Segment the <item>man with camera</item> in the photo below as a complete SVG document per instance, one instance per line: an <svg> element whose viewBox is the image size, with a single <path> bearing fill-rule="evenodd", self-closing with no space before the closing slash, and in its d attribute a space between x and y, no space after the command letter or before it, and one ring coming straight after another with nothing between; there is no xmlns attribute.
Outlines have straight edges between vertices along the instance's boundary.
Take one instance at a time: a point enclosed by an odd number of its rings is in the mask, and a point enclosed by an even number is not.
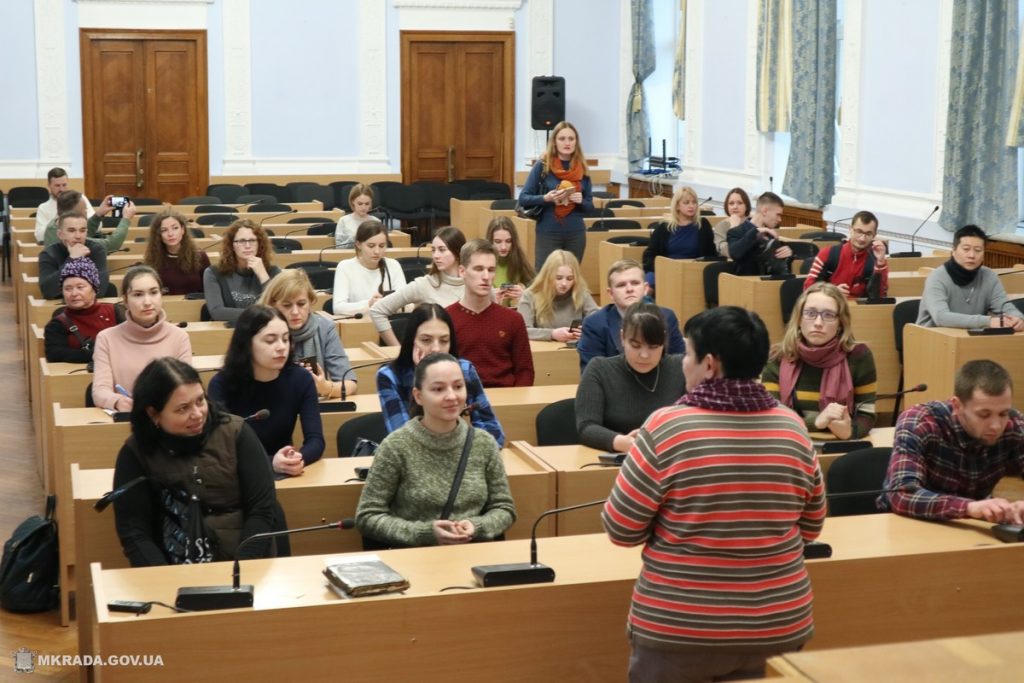
<svg viewBox="0 0 1024 683"><path fill-rule="evenodd" d="M36 242L43 242L45 230L48 224L64 211L59 210L57 203L59 196L69 189L69 180L65 169L58 167L54 167L47 173L47 186L50 196L47 201L39 205L36 212L35 236ZM86 211L83 215L90 218L93 214L93 209L86 198L85 203Z"/></svg>
<svg viewBox="0 0 1024 683"><path fill-rule="evenodd" d="M755 210L748 219L734 215L729 217L731 227L727 234L728 251L736 265L735 275L784 274L788 272L788 260L792 255L792 249L779 241L777 229L781 222L784 205L783 200L774 192L764 192L757 200Z"/></svg>
<svg viewBox="0 0 1024 683"><path fill-rule="evenodd" d="M87 221L87 237L102 244L108 254L120 249L127 235L131 220L136 214L135 204L127 197L117 197L109 194ZM76 190L66 190L60 194L57 201L58 215L70 212L86 215L86 207L91 208L83 195ZM46 227L43 242L48 247L58 242L57 231L57 219L53 218ZM115 216L120 215L120 219L114 230L109 235L101 232L102 218L112 211Z"/></svg>

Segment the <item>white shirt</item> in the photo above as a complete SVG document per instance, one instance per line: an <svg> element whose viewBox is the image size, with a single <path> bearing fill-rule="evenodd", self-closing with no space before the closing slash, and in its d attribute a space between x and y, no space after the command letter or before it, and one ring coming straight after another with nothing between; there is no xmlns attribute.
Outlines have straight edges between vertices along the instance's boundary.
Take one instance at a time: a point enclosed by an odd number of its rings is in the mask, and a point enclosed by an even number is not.
<svg viewBox="0 0 1024 683"><path fill-rule="evenodd" d="M45 238L45 229L50 222L57 217L57 204L55 199L51 196L47 201L37 207L35 228L34 229L36 241L42 243ZM94 209L88 199L84 194L82 196L86 203L87 209L87 218L92 217L95 213Z"/></svg>
<svg viewBox="0 0 1024 683"><path fill-rule="evenodd" d="M354 246L356 231L361 223L373 218L369 216L362 219L358 218L354 213L348 213L338 221L335 234L335 248L353 248Z"/></svg>
<svg viewBox="0 0 1024 683"><path fill-rule="evenodd" d="M335 271L333 294L333 306L335 315L352 315L359 312L368 313L370 298L378 292L378 288L382 283L381 273L379 269L367 269L356 257L340 262ZM400 264L393 259L385 258L386 270L383 280L383 289L393 291L406 285L405 276Z"/></svg>

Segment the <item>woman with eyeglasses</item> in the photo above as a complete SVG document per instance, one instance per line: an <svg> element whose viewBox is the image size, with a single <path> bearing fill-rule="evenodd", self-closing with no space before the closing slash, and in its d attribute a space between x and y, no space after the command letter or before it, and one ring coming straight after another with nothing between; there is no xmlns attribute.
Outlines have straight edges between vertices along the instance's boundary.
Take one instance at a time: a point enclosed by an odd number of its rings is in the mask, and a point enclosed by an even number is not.
<svg viewBox="0 0 1024 683"><path fill-rule="evenodd" d="M281 270L272 264L272 248L265 231L256 223L248 219L240 219L232 223L225 232L221 244L221 254L219 263L206 269L203 276L203 285L207 308L213 320L236 322L244 310L258 301L265 286Z"/></svg>
<svg viewBox="0 0 1024 683"><path fill-rule="evenodd" d="M803 417L809 430L830 432L840 439L860 438L866 435L875 424L876 368L871 350L864 344L855 342L852 331L850 309L843 292L832 284L821 282L810 286L797 300L782 341L774 347L761 377L766 389Z"/></svg>

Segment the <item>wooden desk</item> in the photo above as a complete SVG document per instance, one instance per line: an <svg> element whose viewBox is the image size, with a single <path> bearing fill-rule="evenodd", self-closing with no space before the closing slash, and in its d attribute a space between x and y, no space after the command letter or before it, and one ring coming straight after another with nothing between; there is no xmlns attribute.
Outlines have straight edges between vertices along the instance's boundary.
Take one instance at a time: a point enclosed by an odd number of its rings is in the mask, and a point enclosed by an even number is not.
<svg viewBox="0 0 1024 683"><path fill-rule="evenodd" d="M1024 333L1005 336L969 336L966 330L947 328L927 328L908 324L904 329L904 386L910 387L922 382L928 385L927 391L905 395L906 406L933 400L947 400L954 395L953 384L956 371L967 362L973 360L988 359L997 362L1005 368L1014 379L1024 377ZM1024 392L1017 391L1013 397L1013 406L1019 410L1024 409Z"/></svg>
<svg viewBox="0 0 1024 683"><path fill-rule="evenodd" d="M116 533L112 508L98 514L93 508L94 503L112 487L114 469L81 469L73 463L71 472L74 517L73 536L61 528L61 566L62 604L68 600L69 593L77 591L76 605L87 610L91 596L86 585L76 585L74 569L98 561L106 568L125 568L129 566ZM364 483L356 480L354 468L372 465L372 457L355 458L328 458L309 465L301 476L276 481L277 497L285 513L289 528L298 528L354 516ZM505 535L510 539L529 538L533 521L542 513L557 506L555 476L549 467L524 451L505 448L502 454L511 492L516 504L517 519ZM362 550L361 537L357 532L334 532L327 531L294 535L290 540L293 556L354 552ZM549 516L538 527L538 537L555 536L557 520ZM89 623L84 614L78 614L79 623Z"/></svg>
<svg viewBox="0 0 1024 683"><path fill-rule="evenodd" d="M704 270L711 262L701 261L693 259L673 259L660 256L655 258L655 267L657 291L656 298L658 305L669 308L676 313L681 327L689 318L706 309L706 303L703 276Z"/></svg>
<svg viewBox="0 0 1024 683"><path fill-rule="evenodd" d="M1011 682L1019 680L1024 669L1024 654L1021 649L1024 631L1009 632L850 648L841 648L790 653L769 659L768 675L782 676L788 681L843 683L859 683L865 681L902 681L925 680L931 683L961 683L965 681Z"/></svg>
<svg viewBox="0 0 1024 683"><path fill-rule="evenodd" d="M723 306L728 305L738 306L758 313L767 327L771 343L781 342L785 329L782 322L780 298L781 280L761 280L759 276L738 276L728 273L722 273L719 277L719 304Z"/></svg>
<svg viewBox="0 0 1024 683"><path fill-rule="evenodd" d="M877 381L877 394L889 394L897 391L900 372L899 359L896 351L892 315L895 304L883 304L861 305L851 300L850 305L852 330L857 341L867 344L871 350L875 361ZM891 415L895 405L895 399L881 399L876 402L876 424L891 424Z"/></svg>
<svg viewBox="0 0 1024 683"><path fill-rule="evenodd" d="M612 264L619 260L626 259L632 259L641 262L646 247L627 244L612 243L606 240L598 243L598 271L599 280L595 282L587 281L591 291L600 291L600 296L595 298L601 307L613 303L607 287L607 274ZM607 236L613 236L619 231L611 231L607 233L599 233Z"/></svg>
<svg viewBox="0 0 1024 683"><path fill-rule="evenodd" d="M534 446L529 443L517 442L514 446L519 449L531 453L535 458L544 462L556 472L559 506L563 507L607 498L620 468L595 465L602 451L581 445L559 446ZM596 507L562 514L557 517L557 535L601 533L603 529L600 519L600 508Z"/></svg>
<svg viewBox="0 0 1024 683"><path fill-rule="evenodd" d="M557 571L555 583L497 589L439 592L445 586L468 584L473 565L526 561L527 541L379 552L381 558L411 581L405 595L343 601L324 587L320 572L329 559L322 556L249 561L242 564L242 581L255 584L255 608L177 616L159 608L141 617L111 614L105 606L110 599L161 600L172 604L179 586L223 584L231 580L228 563L108 571L93 563L96 648L101 654L162 654L164 668L108 668L97 671L100 681L174 679L221 681L225 676L275 678L300 668L308 678L327 677L343 669L352 680L449 680L456 669L466 679L493 678L497 670L507 680L557 680L622 681L629 653L623 627L640 561L640 550L614 547L601 534L544 539L539 545L539 559ZM822 539L834 546L833 558L807 562L815 594L816 636L807 647L817 649L1024 629L1024 613L1019 608L1024 589L1018 579L1024 546L995 544L986 525L929 523L886 514L828 519ZM501 646L465 648L466 624L487 624L489 642ZM338 623L360 624L360 638L338 638ZM294 636L288 648L278 647L282 631ZM451 652L466 652L453 662ZM246 634L240 648L238 633Z"/></svg>

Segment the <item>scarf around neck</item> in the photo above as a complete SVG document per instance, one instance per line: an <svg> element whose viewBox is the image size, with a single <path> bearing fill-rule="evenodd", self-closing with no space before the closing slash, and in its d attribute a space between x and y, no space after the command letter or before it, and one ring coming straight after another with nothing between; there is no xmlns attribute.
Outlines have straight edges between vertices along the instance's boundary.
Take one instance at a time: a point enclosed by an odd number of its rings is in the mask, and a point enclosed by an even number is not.
<svg viewBox="0 0 1024 683"><path fill-rule="evenodd" d="M823 369L819 390L819 411L831 403L844 403L852 415L855 407L853 382L847 358L847 354L842 348L838 335L826 344L819 347L809 346L802 341L798 342L798 361L783 359L780 364L779 378L780 394L783 403L788 407L795 408L796 385L804 364Z"/></svg>
<svg viewBox="0 0 1024 683"><path fill-rule="evenodd" d="M951 279L957 286L962 287L967 286L973 283L981 270L981 266L973 270L969 270L960 265L952 257L943 265Z"/></svg>
<svg viewBox="0 0 1024 683"><path fill-rule="evenodd" d="M305 358L316 357L318 366L324 366L324 360L319 337L317 333L317 313L311 311L306 321L300 329L290 331L290 337L292 349L291 357L294 362Z"/></svg>
<svg viewBox="0 0 1024 683"><path fill-rule="evenodd" d="M572 163L568 168L564 168L562 160L556 157L550 165L550 169L553 175L560 181L569 180L573 183L577 192L582 191L583 168L580 163ZM564 205L559 204L555 206L555 213L556 219L560 222L574 210L576 205L571 202Z"/></svg>
<svg viewBox="0 0 1024 683"><path fill-rule="evenodd" d="M702 382L684 395L676 404L685 405L720 412L755 412L768 410L777 406L778 402L758 381L751 379L712 378Z"/></svg>

